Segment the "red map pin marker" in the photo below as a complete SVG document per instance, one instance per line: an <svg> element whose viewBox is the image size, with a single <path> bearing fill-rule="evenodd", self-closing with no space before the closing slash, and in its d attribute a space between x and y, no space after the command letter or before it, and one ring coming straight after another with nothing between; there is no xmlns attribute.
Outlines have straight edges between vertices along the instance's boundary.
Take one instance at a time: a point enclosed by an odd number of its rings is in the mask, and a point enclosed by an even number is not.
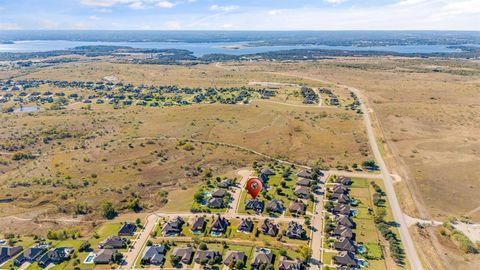
<svg viewBox="0 0 480 270"><path fill-rule="evenodd" d="M262 189L262 182L257 178L251 178L247 181L246 188L251 196L255 199Z"/></svg>

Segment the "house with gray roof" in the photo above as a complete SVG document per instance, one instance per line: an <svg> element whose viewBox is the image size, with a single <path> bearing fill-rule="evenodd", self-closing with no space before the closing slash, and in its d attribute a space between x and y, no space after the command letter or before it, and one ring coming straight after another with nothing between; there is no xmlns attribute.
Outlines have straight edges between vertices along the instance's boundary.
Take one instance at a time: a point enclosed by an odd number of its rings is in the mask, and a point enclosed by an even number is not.
<svg viewBox="0 0 480 270"><path fill-rule="evenodd" d="M272 213L283 213L284 209L283 202L279 200L272 200L267 203L267 211L268 211Z"/></svg>
<svg viewBox="0 0 480 270"><path fill-rule="evenodd" d="M152 246L148 246L146 247L141 259L141 263L144 265L150 265L148 264L157 265L162 265L165 259L165 255L167 251L165 246L163 245L154 245Z"/></svg>
<svg viewBox="0 0 480 270"><path fill-rule="evenodd" d="M304 269L304 265L303 264L299 259L293 260L291 260L283 256L281 256L279 260L279 270L302 270Z"/></svg>
<svg viewBox="0 0 480 270"><path fill-rule="evenodd" d="M18 254L23 250L23 247L19 246L15 247L7 247L3 246L5 247L0 247L0 264L8 260L9 260Z"/></svg>
<svg viewBox="0 0 480 270"><path fill-rule="evenodd" d="M252 269L256 269L260 268L261 265L273 265L274 259L274 254L269 249L257 247L253 255L251 264L252 268Z"/></svg>
<svg viewBox="0 0 480 270"><path fill-rule="evenodd" d="M346 266L353 267L357 265L356 258L355 260L355 255L352 253L347 251L343 251L338 255L333 257L333 260L334 264L341 266Z"/></svg>
<svg viewBox="0 0 480 270"><path fill-rule="evenodd" d="M206 217L196 217L191 227L191 231L195 234L201 233L204 231L206 223L205 218Z"/></svg>
<svg viewBox="0 0 480 270"><path fill-rule="evenodd" d="M237 232L241 232L248 233L252 232L253 228L253 223L252 219L248 218L243 219L243 217L240 223L237 228Z"/></svg>
<svg viewBox="0 0 480 270"><path fill-rule="evenodd" d="M354 253L356 252L356 247L354 243L351 239L342 237L340 239L336 240L336 241L334 244L334 248L339 251L348 251Z"/></svg>

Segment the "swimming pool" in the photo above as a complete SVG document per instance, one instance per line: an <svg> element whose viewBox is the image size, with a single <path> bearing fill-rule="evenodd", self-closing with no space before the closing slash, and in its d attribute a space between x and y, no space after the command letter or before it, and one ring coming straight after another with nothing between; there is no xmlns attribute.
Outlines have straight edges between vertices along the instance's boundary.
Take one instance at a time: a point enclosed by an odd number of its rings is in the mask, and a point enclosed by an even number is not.
<svg viewBox="0 0 480 270"><path fill-rule="evenodd" d="M363 245L359 245L357 248L357 251L360 253L364 253L366 250L364 246Z"/></svg>
<svg viewBox="0 0 480 270"><path fill-rule="evenodd" d="M216 236L217 237L223 235L221 233L217 232L211 232L211 236Z"/></svg>
<svg viewBox="0 0 480 270"><path fill-rule="evenodd" d="M358 210L353 208L352 210L351 208L351 214L354 218L355 217L358 215Z"/></svg>
<svg viewBox="0 0 480 270"><path fill-rule="evenodd" d="M84 264L92 264L93 262L93 260L95 256L93 253L90 253L86 258L84 262Z"/></svg>
<svg viewBox="0 0 480 270"><path fill-rule="evenodd" d="M367 267L368 266L368 262L362 259L358 259L360 260L357 260L357 265L361 268Z"/></svg>

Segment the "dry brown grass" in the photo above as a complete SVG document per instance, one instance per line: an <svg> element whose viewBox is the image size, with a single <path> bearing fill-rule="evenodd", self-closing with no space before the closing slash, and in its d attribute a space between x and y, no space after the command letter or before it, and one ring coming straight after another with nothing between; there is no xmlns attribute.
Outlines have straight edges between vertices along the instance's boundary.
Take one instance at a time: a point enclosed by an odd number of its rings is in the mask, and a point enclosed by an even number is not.
<svg viewBox="0 0 480 270"><path fill-rule="evenodd" d="M185 196L184 187L188 192L190 187L201 181L202 174L196 176L194 168L211 169L215 175L231 173L235 169L251 166L252 162L264 158L241 149L217 143L236 145L289 161L312 166L320 160L327 166L350 165L370 159L366 138L360 115L340 108L297 107L258 100L249 105L223 105L219 104L164 108L147 108L136 106L116 110L110 105L92 105L92 110L82 109L85 105L78 103L62 111L44 111L31 114L0 114L2 131L1 138L14 141L18 138L41 138L33 144L26 145L23 151L41 154L36 160L15 162L0 166L5 173L0 176L0 198L7 197L16 198L13 203L1 204L0 216L16 215L42 207L47 208L49 216L57 215L61 212L71 215L77 202L86 202L94 211L92 219L98 218L99 203L108 199L120 209L132 192L138 193L147 211L153 211L162 206L158 193L163 190L172 191L168 199L173 200L178 196ZM146 84L174 84L184 86L247 86L250 81L268 81L299 84L303 83L301 79L272 74L260 74L256 71L244 73L211 65L191 67L167 66L144 66L104 63L74 63L38 70L21 78L31 78L96 81L106 76L114 75L125 83ZM42 142L43 133L52 129L71 132L76 137L52 141L48 145ZM194 150L188 151L176 142L181 139L193 139ZM296 90L292 85L279 88L285 95L276 100L286 101L286 92ZM61 91L53 87L43 86L41 90ZM12 186L16 182L27 182L29 186ZM323 86L317 82L307 82L313 86ZM172 205L167 203L166 210L172 210ZM18 211L9 210L13 204ZM299 101L288 100L293 104ZM8 160L11 156L2 156Z"/></svg>

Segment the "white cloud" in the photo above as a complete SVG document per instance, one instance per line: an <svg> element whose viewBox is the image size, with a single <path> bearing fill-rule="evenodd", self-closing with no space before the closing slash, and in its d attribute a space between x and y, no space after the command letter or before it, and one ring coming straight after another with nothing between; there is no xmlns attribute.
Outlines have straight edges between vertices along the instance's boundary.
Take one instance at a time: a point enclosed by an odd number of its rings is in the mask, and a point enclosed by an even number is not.
<svg viewBox="0 0 480 270"><path fill-rule="evenodd" d="M131 9L140 10L138 9L143 9L145 8L145 4L141 1L136 1L131 3L128 5Z"/></svg>
<svg viewBox="0 0 480 270"><path fill-rule="evenodd" d="M210 6L210 10L217 11L222 11L227 12L239 9L241 7L234 5L226 5L228 6L217 5L215 4Z"/></svg>
<svg viewBox="0 0 480 270"><path fill-rule="evenodd" d="M175 6L176 4L172 2L168 1L160 1L155 5L162 8L171 8Z"/></svg>
<svg viewBox="0 0 480 270"><path fill-rule="evenodd" d="M266 13L269 15L273 16L281 14L283 11L278 9L273 9L275 10L270 10Z"/></svg>

